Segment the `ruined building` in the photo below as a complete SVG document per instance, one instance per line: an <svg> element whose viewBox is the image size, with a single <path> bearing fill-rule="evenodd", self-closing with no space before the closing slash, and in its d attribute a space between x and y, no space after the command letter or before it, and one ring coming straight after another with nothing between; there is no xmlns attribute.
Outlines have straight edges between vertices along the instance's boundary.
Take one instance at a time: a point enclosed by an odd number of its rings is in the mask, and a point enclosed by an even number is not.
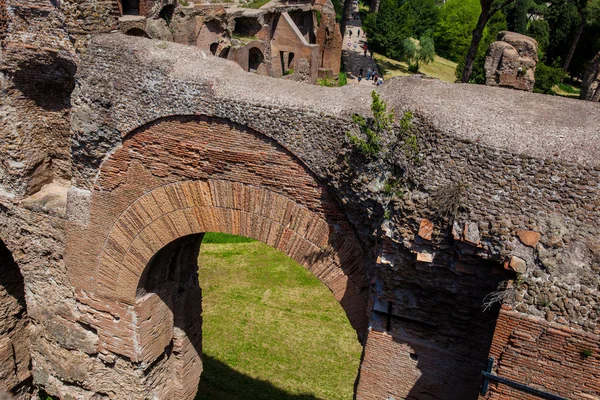
<svg viewBox="0 0 600 400"><path fill-rule="evenodd" d="M245 8L243 4L233 3L189 3L158 1L115 1L116 28L129 35L142 36L194 46L209 54L235 61L246 70L261 75L313 82L319 77L338 75L340 69L341 51L343 39L331 0L278 1L274 0L259 9Z"/></svg>
<svg viewBox="0 0 600 400"><path fill-rule="evenodd" d="M371 156L349 141L348 131L365 141L352 115L371 116L369 86L328 88L264 76L192 46L114 32L118 26L112 3L96 1L0 0L2 100L0 118L0 387L24 399L39 388L61 399L193 399L202 373L201 289L198 284L196 258L205 232L223 232L253 237L282 251L310 270L332 293L345 312L364 350L355 390L357 399L535 399L521 387L498 382L497 377L571 400L600 398L600 139L597 134L598 104L495 87L454 84L419 78L395 78L376 90L396 115L396 124L381 135L381 151ZM407 110L414 112L410 123L398 123Z"/></svg>

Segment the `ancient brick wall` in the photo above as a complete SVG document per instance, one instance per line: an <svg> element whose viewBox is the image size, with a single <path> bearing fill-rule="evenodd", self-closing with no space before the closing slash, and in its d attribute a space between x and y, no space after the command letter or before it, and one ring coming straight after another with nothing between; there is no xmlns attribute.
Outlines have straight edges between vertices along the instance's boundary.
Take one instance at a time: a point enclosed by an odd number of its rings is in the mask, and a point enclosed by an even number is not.
<svg viewBox="0 0 600 400"><path fill-rule="evenodd" d="M182 277L171 285L152 285L164 264L159 255L182 238L210 231L233 233L258 239L282 251L309 269L331 290L346 312L358 335L364 336L367 320L367 280L361 248L345 216L326 186L319 182L299 160L272 140L252 130L226 120L199 117L173 117L155 121L132 132L103 164L92 191L71 192L70 209L78 210L68 228L66 263L71 282L75 286L81 323L98 335L89 362L125 357L132 361L125 375L138 380L125 395L135 398L147 396L190 398L194 396L201 367L198 337L200 315L192 316L185 314L195 296L192 291L185 301L189 289L180 290L190 279ZM82 388L104 393L112 391L110 385L89 378L80 378ZM70 378L62 372L57 371L57 382ZM47 385L48 390L58 393L61 386ZM180 386L169 383L177 378Z"/></svg>
<svg viewBox="0 0 600 400"><path fill-rule="evenodd" d="M600 355L598 345L600 338L596 335L579 331L557 324L526 316L504 308L500 313L490 353L495 360L493 373L525 385L571 399L595 399L600 391ZM538 397L524 393L502 384L491 382L487 395L479 398L492 399L537 399Z"/></svg>
<svg viewBox="0 0 600 400"><path fill-rule="evenodd" d="M378 89L383 99L399 113L411 109L419 157L411 160L405 153L400 126L383 138L384 155L370 163L348 143L346 132L355 131L352 114L369 115L370 88L320 88L246 74L236 65L202 55L192 48L115 35L96 37L78 68L76 91L69 96L76 58L60 28L39 36L41 50L24 46L33 24L63 23L52 7L33 7L29 1L15 8L17 17L7 31L3 71L8 95L3 103L2 154L0 234L23 273L31 331L32 374L36 384L61 397L143 398L191 396L198 369L188 370L187 361L198 356L187 321L179 322L176 304L154 292L140 293L140 279L153 256L172 241L211 229L253 235L289 254L317 273L353 317L368 309L371 327L358 392L366 399L386 395L431 398L453 387L465 398L477 396L477 371L483 369L497 314L483 314L480 303L494 291L516 314L500 315L493 350L506 374L524 375L519 363L554 359L544 352L552 345L546 338L568 330L571 337L559 342L564 376L574 384L565 387L565 396L600 395L594 379L582 394L578 377L596 362L599 246L598 242L600 146L594 124L600 117L594 104L470 85L450 85L428 80L395 80ZM452 221L437 214L432 202L440 188L459 184L464 188L464 207ZM593 354L578 362L568 339L590 347ZM47 83L59 96L50 98L39 95ZM65 196L71 171L74 178L65 215ZM358 287L370 289L369 305ZM533 385L547 381L531 375ZM359 270L357 260L366 261L367 268ZM496 290L500 281L510 290ZM539 352L523 351L529 344Z"/></svg>

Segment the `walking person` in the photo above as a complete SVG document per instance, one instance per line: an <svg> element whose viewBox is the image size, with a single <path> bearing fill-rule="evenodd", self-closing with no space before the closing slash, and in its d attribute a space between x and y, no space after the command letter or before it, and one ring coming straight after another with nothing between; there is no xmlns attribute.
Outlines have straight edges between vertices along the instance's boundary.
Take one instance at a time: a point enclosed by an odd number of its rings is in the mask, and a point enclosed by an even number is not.
<svg viewBox="0 0 600 400"><path fill-rule="evenodd" d="M366 58L368 47L366 43L365 43L363 48L364 52L364 57Z"/></svg>
<svg viewBox="0 0 600 400"><path fill-rule="evenodd" d="M375 72L373 78L374 83L377 84L379 76L378 78L378 76L377 72Z"/></svg>
<svg viewBox="0 0 600 400"><path fill-rule="evenodd" d="M363 70L362 66L359 71L358 78L358 82L360 83L362 79L364 70Z"/></svg>
<svg viewBox="0 0 600 400"><path fill-rule="evenodd" d="M367 71L366 79L369 80L371 80L372 74L373 72L371 68L369 67Z"/></svg>

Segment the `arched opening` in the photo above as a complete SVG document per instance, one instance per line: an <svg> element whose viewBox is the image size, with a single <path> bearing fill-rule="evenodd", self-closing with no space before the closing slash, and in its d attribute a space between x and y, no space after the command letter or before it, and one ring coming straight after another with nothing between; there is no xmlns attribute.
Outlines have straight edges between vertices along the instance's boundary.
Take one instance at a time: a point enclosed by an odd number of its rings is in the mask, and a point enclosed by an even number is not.
<svg viewBox="0 0 600 400"><path fill-rule="evenodd" d="M240 17L235 19L234 35L244 37L253 37L257 35L262 28L262 26L257 18L247 17Z"/></svg>
<svg viewBox="0 0 600 400"><path fill-rule="evenodd" d="M90 287L82 296L93 296L99 303L108 302L119 312L119 319L99 326L101 310L91 312L92 317L85 319L98 333L102 347L123 356L136 365L153 366L146 374L159 374L140 383L145 395L160 392L163 398L193 399L201 372L199 319L196 312L177 312L200 309L196 256L203 232L223 232L252 238L279 250L307 269L332 292L360 340L366 337L367 325L368 281L362 248L343 211L333 195L298 158L273 140L251 129L227 120L200 116L177 116L157 120L133 131L102 165L91 201L95 209L104 211L91 214L89 224L70 236L69 242L73 249L87 248L80 241L91 240L93 249L84 253L70 252L68 261L70 277L78 288ZM92 283L88 269L79 265L96 265Z"/></svg>
<svg viewBox="0 0 600 400"><path fill-rule="evenodd" d="M171 4L167 4L169 5L164 6L159 13L159 18L163 19L166 22L167 26L170 25L175 9L175 5Z"/></svg>
<svg viewBox="0 0 600 400"><path fill-rule="evenodd" d="M139 15L140 13L139 0L121 0L122 10L123 15Z"/></svg>
<svg viewBox="0 0 600 400"><path fill-rule="evenodd" d="M149 35L143 30L139 28L132 28L125 32L126 35L138 37L142 37L149 38Z"/></svg>
<svg viewBox="0 0 600 400"><path fill-rule="evenodd" d="M256 72L264 60L264 56L260 49L254 47L249 50L248 55L248 71L251 72Z"/></svg>
<svg viewBox="0 0 600 400"><path fill-rule="evenodd" d="M2 241L0 241L0 302L1 306L0 311L0 352L3 356L0 360L0 369L3 388L7 389L14 394L25 393L29 389L30 367L29 338L27 327L28 323L23 276L13 258L11 253Z"/></svg>
<svg viewBox="0 0 600 400"><path fill-rule="evenodd" d="M219 44L216 42L211 44L209 49L212 54L212 55L216 55L216 54L218 47Z"/></svg>
<svg viewBox="0 0 600 400"><path fill-rule="evenodd" d="M197 399L210 398L226 398L234 400L252 398L294 399L299 392L308 398L346 399L352 397L353 385L359 365L362 348L342 309L331 293L313 274L279 251L259 241L244 237L210 232L180 238L168 244L153 256L143 273L137 297L142 300L157 295L171 310L174 326L173 340L169 346L173 360L193 351L201 355L194 368L196 373L202 372ZM189 377L193 372L188 363L186 370L178 372Z"/></svg>
<svg viewBox="0 0 600 400"><path fill-rule="evenodd" d="M222 58L227 59L228 57L230 48L229 47L225 47L227 48L222 49L220 53L219 52L219 57Z"/></svg>

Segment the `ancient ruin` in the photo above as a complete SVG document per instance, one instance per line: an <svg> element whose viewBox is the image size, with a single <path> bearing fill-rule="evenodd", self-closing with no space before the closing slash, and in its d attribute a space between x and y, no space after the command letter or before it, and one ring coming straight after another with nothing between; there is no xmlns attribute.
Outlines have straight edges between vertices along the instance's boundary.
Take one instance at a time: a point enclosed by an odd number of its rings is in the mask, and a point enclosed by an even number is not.
<svg viewBox="0 0 600 400"><path fill-rule="evenodd" d="M182 3L178 1L161 2L155 1L115 1L113 6L115 18L113 23L117 29L129 35L140 36L195 46L207 53L237 62L245 70L261 75L313 82L319 77L338 75L340 68L342 38L340 27L336 20L336 13L330 0L272 1L258 9L248 8L238 2L224 3L198 2Z"/></svg>
<svg viewBox="0 0 600 400"><path fill-rule="evenodd" d="M193 399L202 376L201 290L197 278L197 256L204 232L226 232L255 238L282 251L314 273L339 301L365 350L355 390L357 399L534 399L532 395L493 380L484 385L481 370L567 399L592 399L600 397L600 141L596 126L600 113L598 104L486 86L450 84L416 77L391 80L376 90L396 116L396 123L382 135L381 150L373 157L364 154L348 140L348 132L362 138L352 115L370 116L371 88L364 86L329 88L249 73L246 67L217 57L224 39L218 39L214 56L204 48L114 32L117 19L109 2L4 0L0 2L2 90L0 145L0 388L23 400L40 389L60 399ZM280 15L278 27L295 20L290 10ZM163 8L141 3L139 13Z"/></svg>
<svg viewBox="0 0 600 400"><path fill-rule="evenodd" d="M513 32L503 31L498 34L497 41L493 42L488 49L485 62L486 80L486 84L490 86L499 86L522 90L532 91L535 83L535 71L538 59L538 45L536 40L530 37Z"/></svg>

